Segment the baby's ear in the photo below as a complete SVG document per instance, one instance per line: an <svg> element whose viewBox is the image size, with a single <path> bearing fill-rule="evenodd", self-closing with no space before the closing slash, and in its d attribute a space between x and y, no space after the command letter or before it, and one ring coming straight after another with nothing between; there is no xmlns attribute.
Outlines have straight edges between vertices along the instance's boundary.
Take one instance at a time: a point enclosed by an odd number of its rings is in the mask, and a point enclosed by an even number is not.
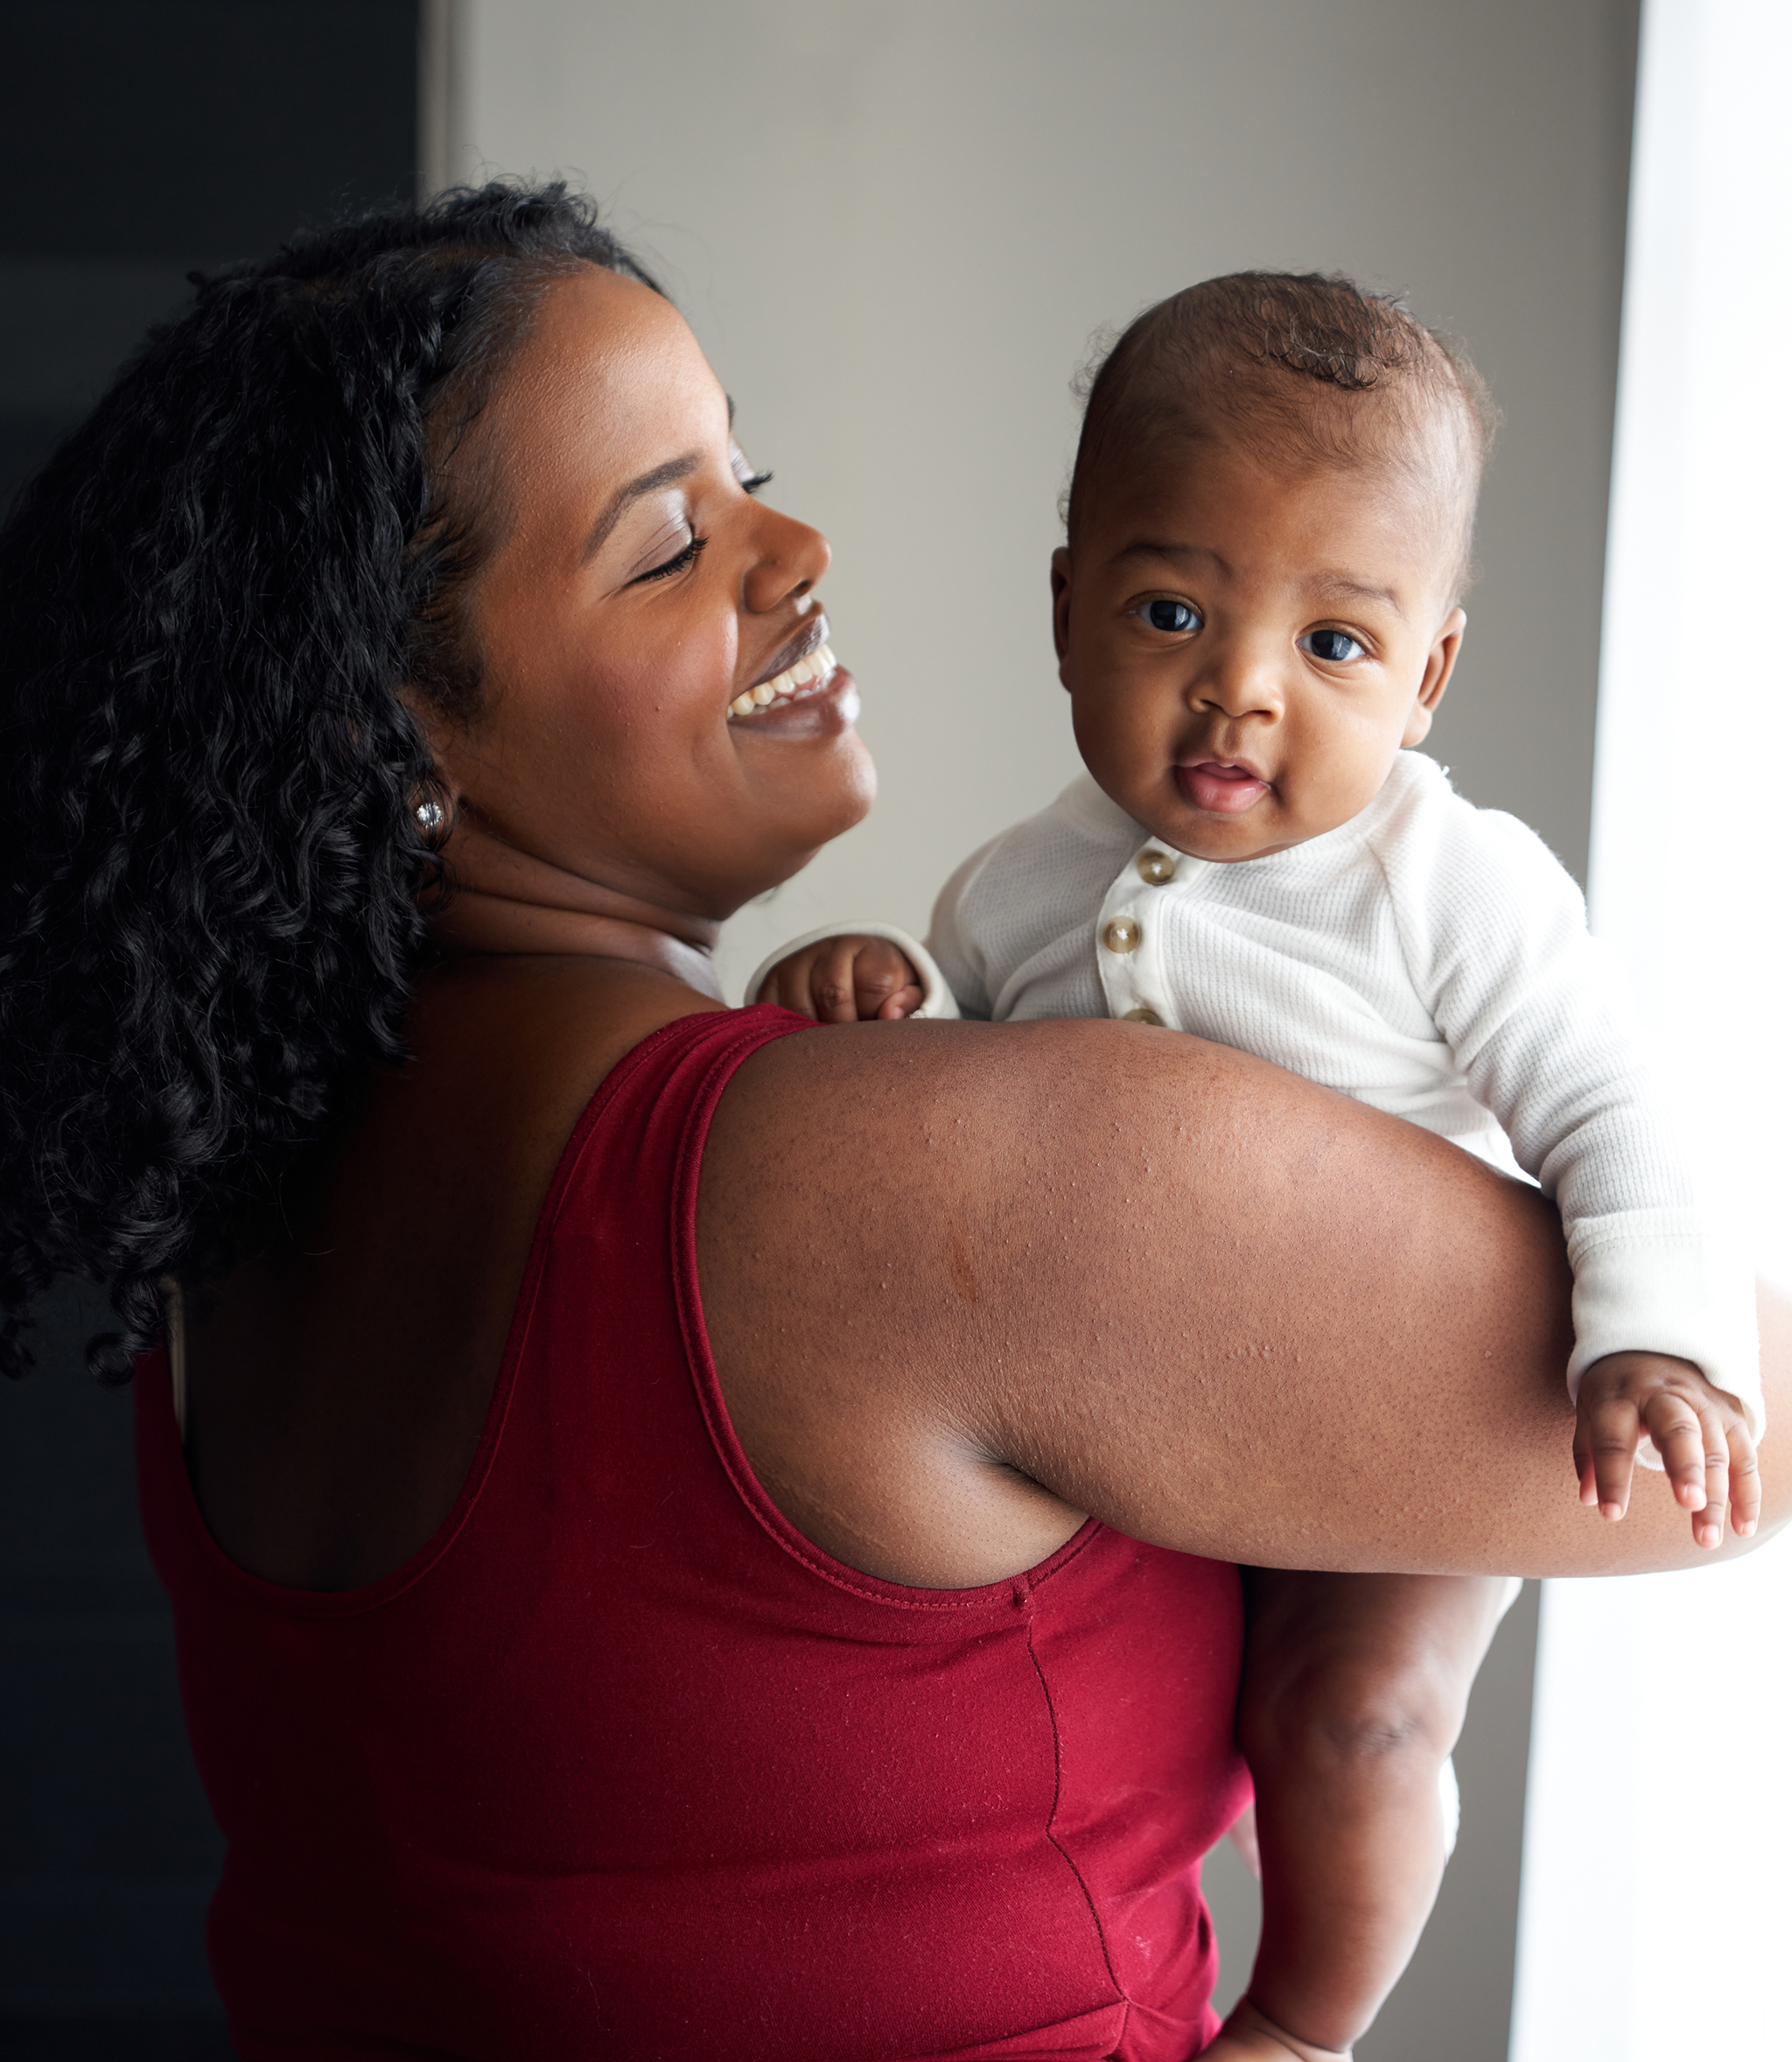
<svg viewBox="0 0 1792 2062"><path fill-rule="evenodd" d="M1071 586L1071 560L1068 546L1060 546L1053 551L1051 565L1054 647L1061 665L1068 651Z"/></svg>
<svg viewBox="0 0 1792 2062"><path fill-rule="evenodd" d="M1452 608L1439 629L1427 655L1424 674L1402 739L1403 747L1416 746L1428 735L1434 713L1451 680L1466 631L1466 614L1460 607Z"/></svg>

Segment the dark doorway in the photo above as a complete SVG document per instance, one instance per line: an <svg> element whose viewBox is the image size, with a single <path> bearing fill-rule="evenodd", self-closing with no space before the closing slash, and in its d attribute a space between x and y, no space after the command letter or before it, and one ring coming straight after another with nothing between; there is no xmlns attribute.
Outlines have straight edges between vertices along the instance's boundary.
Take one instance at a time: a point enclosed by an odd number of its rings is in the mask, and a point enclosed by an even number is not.
<svg viewBox="0 0 1792 2062"><path fill-rule="evenodd" d="M418 0L0 0L0 505L4 503L96 396L150 322L178 308L192 269L267 251L298 225L416 190ZM179 1712L169 1616L138 1538L132 1474L130 1393L99 1390L83 1372L81 1345L106 1313L94 1295L70 1283L47 1300L37 1343L39 1371L28 1383L0 1385L0 2052L14 2062L207 2062L230 2054L205 1963L201 1926L222 1848L190 1762Z"/></svg>

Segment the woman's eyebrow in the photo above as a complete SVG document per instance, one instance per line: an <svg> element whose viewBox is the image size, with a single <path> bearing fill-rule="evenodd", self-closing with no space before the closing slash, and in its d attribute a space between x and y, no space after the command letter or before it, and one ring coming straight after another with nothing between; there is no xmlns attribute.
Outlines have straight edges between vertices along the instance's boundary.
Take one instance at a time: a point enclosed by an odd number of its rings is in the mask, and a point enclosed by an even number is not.
<svg viewBox="0 0 1792 2062"><path fill-rule="evenodd" d="M598 550L627 508L635 500L689 476L702 464L703 453L691 452L665 462L625 484L610 500L592 527L582 556L587 560Z"/></svg>

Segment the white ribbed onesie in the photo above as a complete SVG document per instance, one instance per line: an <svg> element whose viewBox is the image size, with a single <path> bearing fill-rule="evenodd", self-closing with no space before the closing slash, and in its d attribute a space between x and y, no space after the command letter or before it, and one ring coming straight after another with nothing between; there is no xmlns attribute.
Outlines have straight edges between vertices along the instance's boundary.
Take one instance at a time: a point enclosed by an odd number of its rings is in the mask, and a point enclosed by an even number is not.
<svg viewBox="0 0 1792 2062"><path fill-rule="evenodd" d="M1153 839L1085 775L1043 811L999 836L960 866L936 903L928 944L964 1015L999 1020L1103 1015L1163 1024L1250 1051L1452 1140L1508 1171L1522 1168L1557 1201L1575 1275L1571 1395L1586 1365L1620 1349L1682 1356L1743 1402L1756 1438L1764 1427L1751 1280L1702 1217L1690 1173L1654 1110L1577 887L1535 834L1512 817L1469 805L1430 758L1403 750L1376 800L1344 826L1289 850L1241 863L1203 862Z"/></svg>

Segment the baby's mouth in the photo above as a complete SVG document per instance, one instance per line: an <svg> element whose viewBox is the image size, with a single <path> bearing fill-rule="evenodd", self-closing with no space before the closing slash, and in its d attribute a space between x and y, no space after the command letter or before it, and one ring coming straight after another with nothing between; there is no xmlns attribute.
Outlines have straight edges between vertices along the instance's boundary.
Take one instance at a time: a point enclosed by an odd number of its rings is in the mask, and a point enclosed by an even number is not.
<svg viewBox="0 0 1792 2062"><path fill-rule="evenodd" d="M1174 769L1176 780L1186 800L1202 811L1227 815L1242 814L1269 791L1270 784L1252 768L1241 763L1205 759L1191 765L1179 764Z"/></svg>

